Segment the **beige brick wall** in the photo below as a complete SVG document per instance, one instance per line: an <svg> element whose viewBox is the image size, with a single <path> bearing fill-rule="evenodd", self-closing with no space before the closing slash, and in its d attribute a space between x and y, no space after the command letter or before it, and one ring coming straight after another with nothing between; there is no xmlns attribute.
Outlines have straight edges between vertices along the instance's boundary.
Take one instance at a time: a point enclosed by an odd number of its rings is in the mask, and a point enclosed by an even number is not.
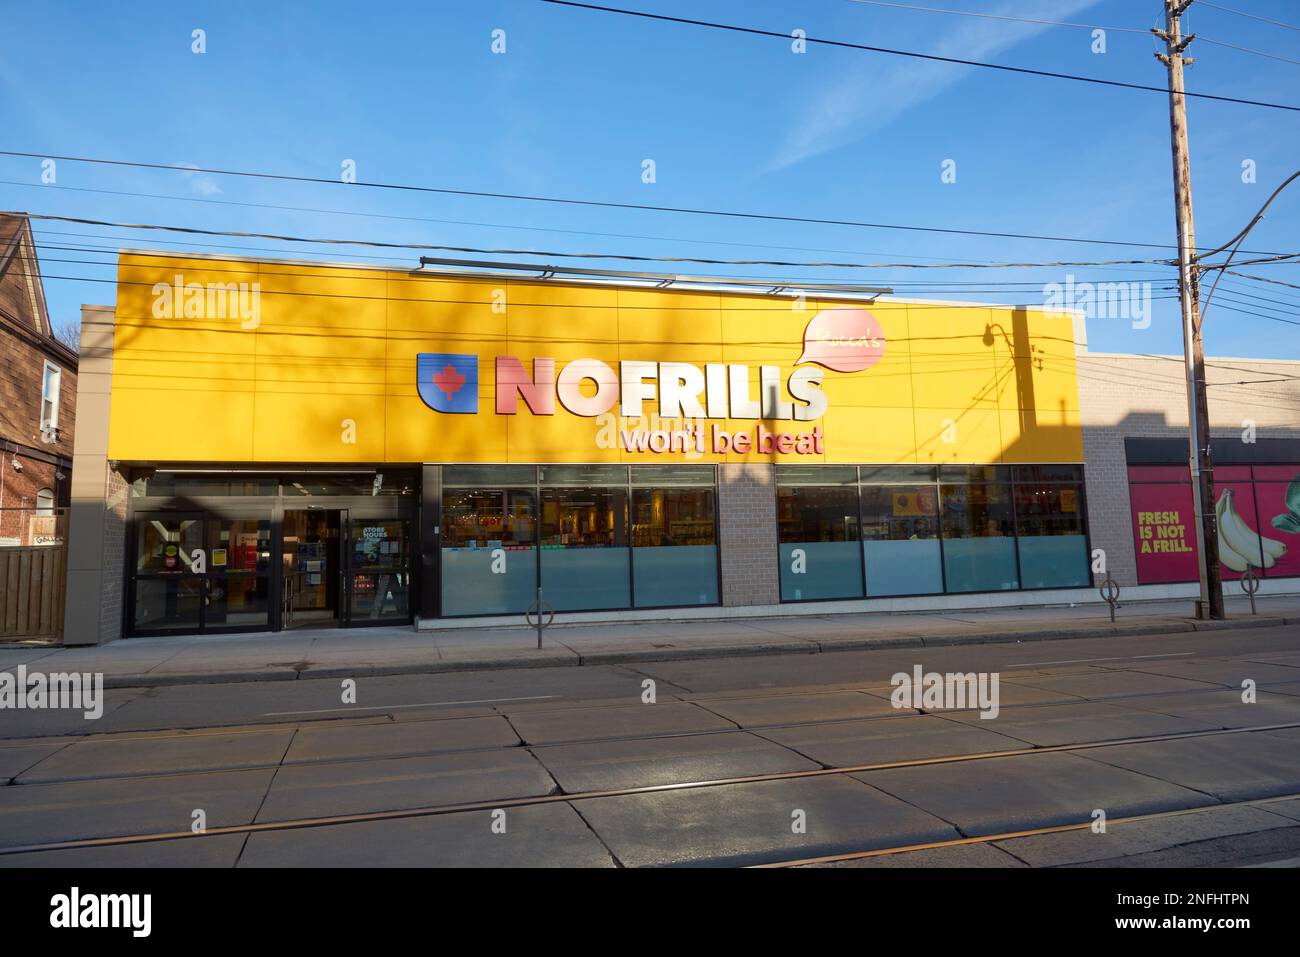
<svg viewBox="0 0 1300 957"><path fill-rule="evenodd" d="M721 464L719 468L719 517L722 572L722 603L727 606L776 604L779 600L775 482L774 467L768 464Z"/></svg>
<svg viewBox="0 0 1300 957"><path fill-rule="evenodd" d="M1122 585L1137 585L1124 444L1124 437L1187 438L1187 410L1182 359L1080 353L1079 380L1089 518L1092 546L1106 549L1110 574ZM1248 422L1254 422L1256 438L1300 438L1300 361L1207 358L1207 377L1212 437L1241 441ZM1280 379L1284 381L1239 383L1264 379Z"/></svg>

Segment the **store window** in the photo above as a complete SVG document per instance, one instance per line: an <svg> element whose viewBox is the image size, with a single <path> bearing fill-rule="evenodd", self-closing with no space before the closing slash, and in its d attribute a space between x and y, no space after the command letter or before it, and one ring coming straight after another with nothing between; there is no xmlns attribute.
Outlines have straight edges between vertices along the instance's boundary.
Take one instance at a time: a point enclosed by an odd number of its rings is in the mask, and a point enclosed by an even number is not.
<svg viewBox="0 0 1300 957"><path fill-rule="evenodd" d="M441 569L442 614L451 616L522 613L534 599L537 580L537 498L532 488L445 488L443 498Z"/></svg>
<svg viewBox="0 0 1300 957"><path fill-rule="evenodd" d="M1019 484L1015 485L1015 508L1018 532L1017 544L1022 588L1085 587L1091 584L1087 540L1085 530L1082 485L1071 483L1051 484L1045 483Z"/></svg>
<svg viewBox="0 0 1300 957"><path fill-rule="evenodd" d="M859 530L859 497L855 468L839 469L828 467L817 473L778 472L777 506L781 599L791 601L859 597L863 595L862 558ZM837 485L787 485L782 482L811 480L817 477L842 483Z"/></svg>
<svg viewBox="0 0 1300 957"><path fill-rule="evenodd" d="M635 602L637 607L655 607L717 604L719 600L714 470L712 466L633 467L632 512L632 534ZM637 483L647 483L646 487L636 487Z"/></svg>
<svg viewBox="0 0 1300 957"><path fill-rule="evenodd" d="M544 600L560 611L626 608L630 605L630 551L627 540L628 496L626 485L606 487L592 486L555 488L543 486L541 493L541 584Z"/></svg>
<svg viewBox="0 0 1300 957"><path fill-rule="evenodd" d="M719 598L715 468L711 465L630 466L609 464L527 466L443 466L443 528L442 615L500 614L523 611L532 603L540 584L544 600L558 611L588 611L718 604ZM484 550L500 552L495 559Z"/></svg>
<svg viewBox="0 0 1300 957"><path fill-rule="evenodd" d="M392 475L373 473L331 475L327 474L309 474L285 476L282 488L284 497L312 497L335 496L372 497L414 494L413 478L406 474Z"/></svg>
<svg viewBox="0 0 1300 957"><path fill-rule="evenodd" d="M132 498L178 498L185 499L203 497L275 496L279 488L277 476L245 476L229 473L145 472L134 475L131 484Z"/></svg>
<svg viewBox="0 0 1300 957"><path fill-rule="evenodd" d="M361 621L404 620L409 617L410 581L410 521L400 518L360 518L352 520L350 534L350 617L354 623Z"/></svg>
<svg viewBox="0 0 1300 957"><path fill-rule="evenodd" d="M944 589L941 552L939 538L938 491L936 486L932 483L899 485L864 485L861 491L862 513L862 544L866 575L866 592L869 597L941 593Z"/></svg>
<svg viewBox="0 0 1300 957"><path fill-rule="evenodd" d="M999 467L974 466L967 469L946 467L941 471L940 500L946 590L951 593L1013 590L1020 587L1017 567L1014 507L1012 489L1006 469Z"/></svg>

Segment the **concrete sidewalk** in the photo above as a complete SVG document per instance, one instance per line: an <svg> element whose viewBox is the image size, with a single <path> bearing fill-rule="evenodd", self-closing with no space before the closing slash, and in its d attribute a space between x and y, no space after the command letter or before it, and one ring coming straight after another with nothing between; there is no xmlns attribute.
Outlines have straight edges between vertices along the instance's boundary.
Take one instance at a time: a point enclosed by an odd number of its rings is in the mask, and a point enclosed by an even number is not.
<svg viewBox="0 0 1300 957"><path fill-rule="evenodd" d="M103 672L107 688L262 680L279 680L603 664L685 658L705 658L903 647L1186 632L1231 627L1300 624L1300 596L1257 598L1258 615L1252 617L1245 599L1229 598L1227 622L1197 622L1189 616L1191 600L1132 603L1121 608L1113 625L1104 606L1010 608L919 614L793 615L779 618L557 626L545 632L543 649L536 649L536 633L521 624L489 630L415 631L411 628L319 629L276 633L126 639L91 648L11 644L0 647L0 670L12 670L20 664L39 672Z"/></svg>

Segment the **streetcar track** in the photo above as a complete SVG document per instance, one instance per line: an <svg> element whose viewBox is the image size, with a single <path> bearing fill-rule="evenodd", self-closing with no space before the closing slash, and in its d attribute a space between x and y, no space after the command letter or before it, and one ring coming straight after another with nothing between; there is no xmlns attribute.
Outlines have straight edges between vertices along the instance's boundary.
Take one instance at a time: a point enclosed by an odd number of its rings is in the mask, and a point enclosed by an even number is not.
<svg viewBox="0 0 1300 957"><path fill-rule="evenodd" d="M746 725L739 724L699 702L675 700L669 703L693 704L705 713L730 722L735 726L529 742L517 731L506 712L406 722L384 721L384 714L328 719L324 725L285 723L155 731L125 731L73 737L54 753L61 753L79 743L122 743L164 740L191 740L218 736L329 731L344 727L384 727L396 729L404 725L502 718L520 740L515 744L405 751L373 755L360 754L282 762L119 773L99 773L26 782L16 780L56 755L48 755L0 786L29 788L96 781L161 778L277 769L281 767L327 767L333 765L356 765L402 759L483 753L521 749L532 751L587 745L748 733L794 752L793 748L766 737L769 732L854 722L925 716L942 718L964 725L956 716L978 712L978 708L926 711L909 708L845 717ZM1155 717L1178 717L1154 708L1141 708L1132 701L1184 695L1203 695L1232 690L1228 685L1087 699L1062 692L1051 693L1067 695L1063 700L1033 701L1001 706L1003 714L1061 707L1129 702L1128 709ZM43 739L4 739L0 748L38 746ZM574 711L600 711L609 705L528 712L544 714ZM1258 730L1250 726L1238 728L1213 728L1177 734ZM833 689L824 695L850 691L881 700L866 689ZM990 726L982 728L1013 740L1022 740L1009 731ZM1284 700L1300 701L1300 697L1273 692ZM803 691L763 697L805 696ZM611 707L638 707L634 705L615 705ZM1043 750L1031 744L1029 750Z"/></svg>
<svg viewBox="0 0 1300 957"><path fill-rule="evenodd" d="M1240 728L1179 732L1018 749L814 769L630 787L445 804L212 827L200 833L177 831L113 836L0 847L0 856L47 851L141 844L227 835L298 830L367 822L433 817L467 812L517 808L610 798L706 789L738 785L818 778L904 768L931 766L1043 754L1065 753L1117 746L1156 743L1244 733L1259 733L1300 728L1300 721ZM1064 825L1042 830L1041 834L1090 826L1091 821L1078 825ZM997 836L959 840L951 843L973 843L1007 838ZM1248 802L1218 802L1217 807ZM904 849L921 849L932 845L915 845ZM874 852L856 852L865 856Z"/></svg>
<svg viewBox="0 0 1300 957"><path fill-rule="evenodd" d="M141 740L271 732L277 730L312 730L313 725L320 730L369 723L399 725L390 711L422 707L430 709L476 703L459 701L412 704L391 704L358 709L350 713L312 718L301 721L258 722L246 719L239 723L194 725L166 728L151 728L11 738L0 738L0 748L36 746L53 741ZM1002 709L1047 707L1087 702L1104 704L1175 695L1232 690L1236 685L1217 683L1207 679L1165 675L1159 672L1145 671L1136 665L1131 668L1110 668L1094 673L1113 675L1128 673L1152 677L1176 678L1206 686L1092 698L1035 686L1029 683L1038 678L1057 678L1069 675L1042 673L1028 670L1015 672L1013 677L1002 676L1002 680L1014 687L1060 695L1062 700L1026 702L1004 705ZM688 689L671 693L666 702L694 704L714 714L707 704L722 705L732 701L856 693L886 701L894 688L891 684L819 685L796 686L786 689L740 689L738 693L726 690L696 692ZM529 709L515 714L555 714L633 706L627 697L577 699L573 705ZM489 711L479 714L421 715L410 723L433 723L481 717L507 716L508 712L494 704ZM828 723L824 720L754 725L753 730L771 730L798 725ZM549 742L544 746L623 740L618 737ZM1267 691L1270 686L1296 682L1270 681L1259 683L1260 691ZM312 711L265 713L261 717L312 713ZM828 719L834 721L891 716L887 715L861 715L856 717ZM1123 656L1112 660L1135 661L1152 656ZM1223 657L1206 653L1201 656L1216 663L1223 662ZM530 698L496 699L522 701L563 696L534 696ZM1256 661L1246 658L1240 660L1241 665L1277 663ZM629 668L632 673L644 677L654 677ZM1287 698L1300 698L1280 692L1272 692ZM1300 666L1294 666L1300 682ZM694 733L717 733L719 729ZM1093 674L1082 670L1079 675Z"/></svg>
<svg viewBox="0 0 1300 957"><path fill-rule="evenodd" d="M1080 831L1092 828L1093 821L1080 822L985 835L827 855L809 858L797 858L747 865L747 869L771 869L828 864L923 851L984 844L1061 833ZM1107 827L1215 811L1230 808L1259 806L1291 800L1300 799L1300 792L1224 802L1107 819ZM1300 821L1294 821L1295 826L1300 826Z"/></svg>

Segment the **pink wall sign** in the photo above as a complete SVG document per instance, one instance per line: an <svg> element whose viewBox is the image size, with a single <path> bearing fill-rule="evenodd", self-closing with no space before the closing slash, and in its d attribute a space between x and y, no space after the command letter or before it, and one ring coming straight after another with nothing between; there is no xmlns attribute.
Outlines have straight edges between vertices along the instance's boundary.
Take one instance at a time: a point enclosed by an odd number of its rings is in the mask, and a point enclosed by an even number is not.
<svg viewBox="0 0 1300 957"><path fill-rule="evenodd" d="M803 352L796 364L810 362L838 372L850 373L865 371L883 358L886 342L884 332L878 320L868 310L853 308L832 308L819 311L809 322L804 333Z"/></svg>
<svg viewBox="0 0 1300 957"><path fill-rule="evenodd" d="M1195 581L1198 577L1195 522L1190 484L1135 484L1130 486L1135 552L1139 584Z"/></svg>

